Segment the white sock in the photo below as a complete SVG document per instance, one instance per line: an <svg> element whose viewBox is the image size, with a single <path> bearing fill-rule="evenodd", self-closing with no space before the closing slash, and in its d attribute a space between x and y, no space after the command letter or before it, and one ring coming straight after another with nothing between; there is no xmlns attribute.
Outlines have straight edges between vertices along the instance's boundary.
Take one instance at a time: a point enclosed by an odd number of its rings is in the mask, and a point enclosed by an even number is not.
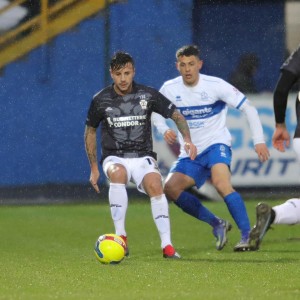
<svg viewBox="0 0 300 300"><path fill-rule="evenodd" d="M161 240L161 247L164 248L168 245L172 245L171 241L169 213L169 209L167 200L164 194L162 194L162 195L150 198L151 202L152 215L160 236Z"/></svg>
<svg viewBox="0 0 300 300"><path fill-rule="evenodd" d="M115 229L115 234L127 236L125 228L125 221L128 204L128 197L126 189L124 184L110 183L109 192L109 199L111 214L114 223Z"/></svg>
<svg viewBox="0 0 300 300"><path fill-rule="evenodd" d="M300 199L294 198L288 200L284 203L280 205L272 207L275 212L276 214L273 224L285 224L292 225L300 223Z"/></svg>

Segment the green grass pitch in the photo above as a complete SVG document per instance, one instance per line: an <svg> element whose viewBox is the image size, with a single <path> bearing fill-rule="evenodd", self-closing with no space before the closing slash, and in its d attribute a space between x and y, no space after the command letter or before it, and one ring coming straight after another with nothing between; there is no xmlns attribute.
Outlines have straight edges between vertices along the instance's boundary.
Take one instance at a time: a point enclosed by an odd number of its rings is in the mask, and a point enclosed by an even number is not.
<svg viewBox="0 0 300 300"><path fill-rule="evenodd" d="M144 201L129 201L127 220L127 229L130 253L130 257L125 259L118 265L102 265L96 259L93 252L94 243L99 235L114 232L107 203L81 205L17 206L0 206L0 300L26 299L30 300L51 299L104 299L140 300L197 299L285 299L300 299L300 233L299 226L278 225L266 235L260 250L256 252L238 253L233 252L233 246L239 241L239 233L227 210L224 203L205 202L207 206L219 216L230 220L234 226L229 235L229 242L222 251L215 250L215 242L210 226L193 219L171 204L170 210L173 244L182 256L182 260L167 260L163 258L158 235L151 215L150 202ZM255 207L257 201L246 201L252 225L255 218ZM271 205L283 202L269 201Z"/></svg>

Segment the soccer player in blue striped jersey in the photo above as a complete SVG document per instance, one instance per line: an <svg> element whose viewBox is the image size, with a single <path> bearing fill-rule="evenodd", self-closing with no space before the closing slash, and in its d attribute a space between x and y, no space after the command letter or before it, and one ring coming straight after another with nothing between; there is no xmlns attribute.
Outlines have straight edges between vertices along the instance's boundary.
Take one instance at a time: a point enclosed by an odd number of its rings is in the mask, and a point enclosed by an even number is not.
<svg viewBox="0 0 300 300"><path fill-rule="evenodd" d="M166 180L164 189L166 196L185 212L198 219L211 225L217 241L216 247L219 251L224 247L227 241L227 233L231 228L229 222L218 218L201 203L197 198L186 190L194 186L200 187L209 178L224 200L232 217L240 230L241 238L234 248L234 251L243 251L252 250L249 241L250 223L244 202L240 194L234 190L231 181L230 165L232 156L231 151L231 135L226 126L226 117L228 106L234 107L245 114L249 123L255 150L261 163L269 159L269 152L264 140L263 129L257 111L243 93L220 78L205 75L200 72L203 62L200 58L200 52L197 46L193 45L181 47L176 53L176 67L181 75L165 82L159 91L173 102L185 117L189 126L192 140L197 148L197 158L192 161L184 151L184 142L180 134L178 134L181 149L178 160L174 163ZM176 132L166 128L165 119L155 114L152 119L159 132L163 133L166 141L171 144L176 138Z"/></svg>

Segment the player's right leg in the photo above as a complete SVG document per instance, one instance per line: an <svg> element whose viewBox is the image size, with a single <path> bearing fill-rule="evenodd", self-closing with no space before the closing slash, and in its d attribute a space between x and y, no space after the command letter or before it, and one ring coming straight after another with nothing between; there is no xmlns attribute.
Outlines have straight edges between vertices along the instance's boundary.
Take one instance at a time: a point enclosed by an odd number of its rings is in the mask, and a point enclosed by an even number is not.
<svg viewBox="0 0 300 300"><path fill-rule="evenodd" d="M105 174L110 181L109 186L109 192L108 196L110 205L111 216L114 223L115 233L123 238L127 245L127 234L125 228L125 223L126 215L128 204L128 197L127 193L126 186L130 177L130 173L126 164L125 160L119 157L109 156L104 160L103 165L103 169ZM130 254L127 246L126 253L126 257Z"/></svg>
<svg viewBox="0 0 300 300"><path fill-rule="evenodd" d="M206 174L200 170L198 165L194 165L192 161L188 159L189 160L179 160L171 171L166 180L164 189L168 199L171 200L186 213L198 219L199 220L207 223L213 227L213 233L216 239L216 250L222 250L227 242L227 232L231 229L231 225L228 222L221 219L216 216L211 212L200 202L196 196L186 191L190 187L196 185L198 186L206 180L205 176L200 179L201 175L198 174ZM197 182L193 179L197 177Z"/></svg>

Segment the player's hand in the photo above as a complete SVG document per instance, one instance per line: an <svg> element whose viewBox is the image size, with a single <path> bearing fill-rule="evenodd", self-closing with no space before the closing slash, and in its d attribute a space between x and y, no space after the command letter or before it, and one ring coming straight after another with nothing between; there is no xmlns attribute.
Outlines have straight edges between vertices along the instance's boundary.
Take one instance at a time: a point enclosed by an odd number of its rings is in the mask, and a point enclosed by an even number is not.
<svg viewBox="0 0 300 300"><path fill-rule="evenodd" d="M265 143L260 143L255 145L255 150L257 154L260 161L263 162L267 161L269 159L270 155L269 151Z"/></svg>
<svg viewBox="0 0 300 300"><path fill-rule="evenodd" d="M284 124L277 124L275 130L273 134L272 140L272 144L274 148L281 152L285 152L285 149L290 146L290 136Z"/></svg>
<svg viewBox="0 0 300 300"><path fill-rule="evenodd" d="M177 138L176 132L174 130L170 129L169 129L165 131L164 136L165 141L169 144L174 144L176 142Z"/></svg>
<svg viewBox="0 0 300 300"><path fill-rule="evenodd" d="M100 189L99 188L98 183L97 183L100 177L100 173L98 169L94 169L96 170L91 170L90 178L90 182L93 187L97 193L100 193Z"/></svg>
<svg viewBox="0 0 300 300"><path fill-rule="evenodd" d="M191 142L185 142L184 144L184 148L186 152L189 156L192 159L190 160L194 160L196 158L197 154L197 149L195 145Z"/></svg>

